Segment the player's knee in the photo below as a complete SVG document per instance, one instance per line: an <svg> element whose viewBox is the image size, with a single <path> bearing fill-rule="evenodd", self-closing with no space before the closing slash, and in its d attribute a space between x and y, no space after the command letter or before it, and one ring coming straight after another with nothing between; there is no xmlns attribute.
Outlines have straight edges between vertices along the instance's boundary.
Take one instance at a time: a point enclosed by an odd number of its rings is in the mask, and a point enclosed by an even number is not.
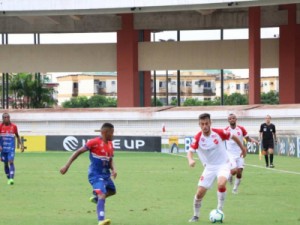
<svg viewBox="0 0 300 225"><path fill-rule="evenodd" d="M105 199L106 195L100 190L98 189L93 191L95 192L95 193L99 199Z"/></svg>
<svg viewBox="0 0 300 225"><path fill-rule="evenodd" d="M231 171L231 175L236 175L237 171L236 169L232 169Z"/></svg>

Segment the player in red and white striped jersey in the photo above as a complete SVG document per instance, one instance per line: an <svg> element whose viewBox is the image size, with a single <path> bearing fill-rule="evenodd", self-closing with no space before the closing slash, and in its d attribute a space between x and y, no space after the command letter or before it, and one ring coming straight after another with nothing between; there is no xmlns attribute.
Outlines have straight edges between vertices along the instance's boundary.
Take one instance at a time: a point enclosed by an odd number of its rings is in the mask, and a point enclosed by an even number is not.
<svg viewBox="0 0 300 225"><path fill-rule="evenodd" d="M225 140L233 139L238 145L242 151L242 154L245 158L246 154L246 149L235 135L232 135L231 133L221 129L217 129L211 128L211 123L210 114L204 113L199 116L199 123L201 130L198 134L196 134L187 154L188 162L191 167L195 167L195 161L193 158L193 153L197 152L200 160L204 166L204 171L203 171L198 183L198 188L194 200L193 208L194 210L194 216L188 222L196 222L199 220L200 210L202 200L206 193L206 191L212 187L215 179L217 178L218 188L217 194L218 198L218 204L217 208L223 211L224 202L226 194L226 183L230 173L231 164L225 146Z"/></svg>
<svg viewBox="0 0 300 225"><path fill-rule="evenodd" d="M244 166L244 159L241 155L241 150L239 146L232 140L227 140L226 143L227 150L231 161L232 166L231 170L231 174L229 178L229 181L232 185L233 181L233 176L237 175L236 176L232 193L237 194L238 192L238 187L240 184L242 176L242 174ZM243 144L243 138L244 140L244 137L247 142L253 142L257 144L260 144L254 139L249 137L247 132L245 128L243 126L237 125L237 118L235 114L231 113L228 117L228 121L230 125L230 126L226 127L225 130L238 137L241 143L242 142Z"/></svg>

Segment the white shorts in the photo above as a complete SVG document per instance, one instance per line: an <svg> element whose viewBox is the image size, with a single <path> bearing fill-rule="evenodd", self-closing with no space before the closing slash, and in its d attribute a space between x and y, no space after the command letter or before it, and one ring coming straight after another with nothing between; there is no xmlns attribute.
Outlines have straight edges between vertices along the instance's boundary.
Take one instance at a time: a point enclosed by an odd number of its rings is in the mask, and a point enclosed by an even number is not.
<svg viewBox="0 0 300 225"><path fill-rule="evenodd" d="M224 177L227 179L229 178L230 172L230 163L225 164L221 165L220 165L212 167L213 166L207 167L206 166L202 174L198 183L198 186L201 186L207 189L209 189L213 186L215 179L220 177Z"/></svg>
<svg viewBox="0 0 300 225"><path fill-rule="evenodd" d="M243 158L239 156L236 157L234 156L229 155L231 165L231 169L240 168L244 168L244 158Z"/></svg>

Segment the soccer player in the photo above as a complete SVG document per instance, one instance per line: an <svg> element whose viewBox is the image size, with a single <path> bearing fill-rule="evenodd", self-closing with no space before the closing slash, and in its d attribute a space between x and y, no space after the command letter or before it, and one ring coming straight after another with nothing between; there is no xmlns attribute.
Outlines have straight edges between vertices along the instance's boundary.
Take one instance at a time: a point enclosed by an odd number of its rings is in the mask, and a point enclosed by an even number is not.
<svg viewBox="0 0 300 225"><path fill-rule="evenodd" d="M274 168L273 160L274 156L273 157L274 147L274 140L276 145L277 142L276 131L275 125L271 123L271 116L269 115L267 115L265 120L266 122L260 125L260 139L262 142L262 153L265 157L266 167ZM270 156L270 167L269 164L268 153Z"/></svg>
<svg viewBox="0 0 300 225"><path fill-rule="evenodd" d="M8 180L7 182L9 185L13 185L14 183L15 167L14 163L15 151L15 136L17 139L17 145L19 149L21 145L21 152L25 151L24 150L24 147L18 132L18 129L16 125L10 121L10 115L7 113L3 113L2 118L2 122L0 125L0 139L1 139L0 143L1 161L3 161L4 165L4 170Z"/></svg>
<svg viewBox="0 0 300 225"><path fill-rule="evenodd" d="M238 187L240 184L242 176L242 174L244 166L244 159L241 155L241 150L239 146L237 145L235 141L231 140L226 140L226 146L231 162L232 165L231 174L228 180L231 185L233 182L233 176L237 175L236 176L236 177L233 188L232 193L237 194L238 192ZM249 137L248 134L246 130L243 126L237 125L237 118L235 114L231 113L228 117L228 121L230 126L226 127L225 130L238 137L241 143L243 143L243 138L245 138L247 142L253 142L259 145L258 141L254 139Z"/></svg>
<svg viewBox="0 0 300 225"><path fill-rule="evenodd" d="M215 179L217 178L218 191L217 192L218 203L217 207L219 210L223 210L224 202L226 194L226 187L227 179L229 178L231 165L225 146L225 140L233 139L238 145L242 151L241 155L244 157L246 156L246 148L242 144L239 139L239 138L224 130L211 128L211 123L210 114L204 113L199 116L199 123L201 130L198 134L196 134L187 154L188 162L190 167L195 167L195 161L193 158L193 152L197 152L200 160L204 166L204 170L199 180L197 189L193 204L194 213L193 217L188 222L197 222L199 218L202 201L208 189L212 187Z"/></svg>
<svg viewBox="0 0 300 225"><path fill-rule="evenodd" d="M89 151L91 164L90 164L88 172L88 177L89 181L92 186L94 195L98 198L95 199L97 204L96 210L98 218L98 225L109 225L112 221L109 219L105 219L105 202L106 198L115 194L116 194L116 189L114 183L111 178L111 175L115 180L117 173L113 160L114 153L112 141L114 130L114 126L110 123L104 123L101 128L101 136L93 139L89 141L83 146L74 152L70 158L64 166L60 170L60 174L65 174L75 159L84 152Z"/></svg>

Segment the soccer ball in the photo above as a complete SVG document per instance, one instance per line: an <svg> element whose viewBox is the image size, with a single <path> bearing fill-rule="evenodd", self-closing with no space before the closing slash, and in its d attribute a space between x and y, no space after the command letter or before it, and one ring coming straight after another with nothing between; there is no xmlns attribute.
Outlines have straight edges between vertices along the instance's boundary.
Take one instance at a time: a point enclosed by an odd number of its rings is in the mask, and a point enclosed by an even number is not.
<svg viewBox="0 0 300 225"><path fill-rule="evenodd" d="M217 209L213 209L210 213L209 216L209 220L213 223L222 223L224 220L225 216L223 212L221 210Z"/></svg>

